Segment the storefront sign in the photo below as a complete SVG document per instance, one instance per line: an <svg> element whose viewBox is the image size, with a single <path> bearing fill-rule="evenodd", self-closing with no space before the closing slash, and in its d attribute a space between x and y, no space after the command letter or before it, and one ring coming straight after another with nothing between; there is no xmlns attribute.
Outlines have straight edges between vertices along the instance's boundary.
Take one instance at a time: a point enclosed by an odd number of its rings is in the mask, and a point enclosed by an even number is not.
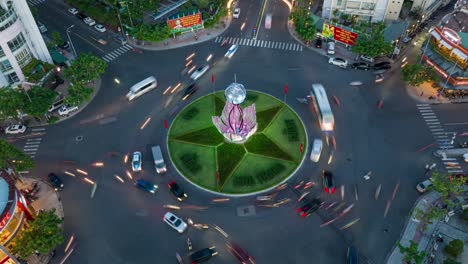
<svg viewBox="0 0 468 264"><path fill-rule="evenodd" d="M354 45L358 36L358 34L344 29L330 24L324 23L323 26L322 31L322 35L328 38L333 39L336 41L341 42L347 45L352 46Z"/></svg>
<svg viewBox="0 0 468 264"><path fill-rule="evenodd" d="M4 230L3 229L6 225L11 217L11 216L10 212L7 212L3 219L0 222L0 230Z"/></svg>
<svg viewBox="0 0 468 264"><path fill-rule="evenodd" d="M181 16L177 15L176 17L172 19L168 19L167 22L168 27L170 28L172 33L182 32L190 30L198 29L203 27L202 14L199 12L191 15Z"/></svg>
<svg viewBox="0 0 468 264"><path fill-rule="evenodd" d="M442 30L442 34L444 37L455 45L458 45L461 41L461 39L459 35L453 30L449 28L445 27L443 27Z"/></svg>

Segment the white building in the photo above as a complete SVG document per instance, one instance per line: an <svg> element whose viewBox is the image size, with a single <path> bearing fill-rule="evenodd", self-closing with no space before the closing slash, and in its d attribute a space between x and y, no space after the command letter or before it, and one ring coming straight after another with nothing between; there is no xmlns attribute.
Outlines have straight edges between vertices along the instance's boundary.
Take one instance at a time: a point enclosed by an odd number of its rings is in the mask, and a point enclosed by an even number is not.
<svg viewBox="0 0 468 264"><path fill-rule="evenodd" d="M329 19L333 18L333 11L337 10L341 13L352 15L357 15L361 20L365 20L374 22L383 21L393 21L398 19L403 4L403 0L324 0L322 12L322 18Z"/></svg>
<svg viewBox="0 0 468 264"><path fill-rule="evenodd" d="M0 0L0 88L5 86L18 84L26 79L21 69L31 61L33 57L45 62L52 63L52 59L35 21L29 8L26 0Z"/></svg>

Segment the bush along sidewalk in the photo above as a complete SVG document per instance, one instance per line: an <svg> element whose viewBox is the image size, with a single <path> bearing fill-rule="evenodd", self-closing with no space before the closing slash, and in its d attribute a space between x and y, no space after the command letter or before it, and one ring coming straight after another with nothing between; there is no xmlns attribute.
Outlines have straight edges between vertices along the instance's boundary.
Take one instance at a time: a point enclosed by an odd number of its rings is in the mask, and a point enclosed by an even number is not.
<svg viewBox="0 0 468 264"><path fill-rule="evenodd" d="M290 18L293 22L295 26L295 29L300 38L308 45L310 44L310 43L313 39L317 31L315 24L316 21L309 15L308 16L308 11L305 9L296 7L293 10L290 14Z"/></svg>

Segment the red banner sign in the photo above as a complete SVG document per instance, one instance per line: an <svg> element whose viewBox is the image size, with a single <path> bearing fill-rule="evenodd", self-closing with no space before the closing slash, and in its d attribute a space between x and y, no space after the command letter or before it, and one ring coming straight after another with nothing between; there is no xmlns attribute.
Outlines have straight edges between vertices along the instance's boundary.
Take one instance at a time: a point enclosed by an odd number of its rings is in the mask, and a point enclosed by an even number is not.
<svg viewBox="0 0 468 264"><path fill-rule="evenodd" d="M197 14L189 15L169 20L167 20L167 24L170 29L174 31L183 31L202 24L202 17L201 13L195 13Z"/></svg>
<svg viewBox="0 0 468 264"><path fill-rule="evenodd" d="M332 38L337 41L341 42L347 45L353 46L358 38L358 34L344 29L330 24L325 23L323 24L322 35L323 35L328 38Z"/></svg>

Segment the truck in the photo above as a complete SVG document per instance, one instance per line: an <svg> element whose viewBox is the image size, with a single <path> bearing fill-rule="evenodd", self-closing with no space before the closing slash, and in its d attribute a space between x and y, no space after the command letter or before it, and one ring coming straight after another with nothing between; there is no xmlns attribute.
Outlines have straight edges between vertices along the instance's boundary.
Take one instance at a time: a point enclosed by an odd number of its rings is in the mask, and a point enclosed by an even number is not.
<svg viewBox="0 0 468 264"><path fill-rule="evenodd" d="M157 145L152 147L152 151L156 172L160 174L165 173L167 170L162 153L161 149L159 145Z"/></svg>

